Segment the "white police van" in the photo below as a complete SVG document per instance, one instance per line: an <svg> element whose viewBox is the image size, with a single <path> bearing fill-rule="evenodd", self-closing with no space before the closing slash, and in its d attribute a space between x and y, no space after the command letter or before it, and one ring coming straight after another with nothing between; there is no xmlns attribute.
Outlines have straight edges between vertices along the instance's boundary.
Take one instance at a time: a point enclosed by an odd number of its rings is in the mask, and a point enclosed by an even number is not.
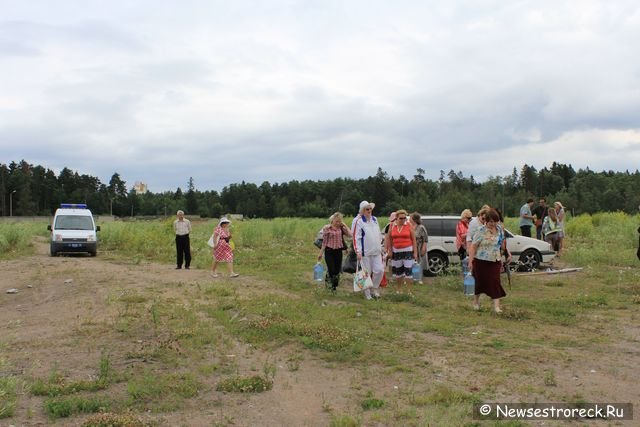
<svg viewBox="0 0 640 427"><path fill-rule="evenodd" d="M100 227L96 226L91 211L88 209L86 204L69 204L63 203L55 212L52 225L46 227L51 231L50 252L50 256L55 256L59 253L88 253L92 256L96 256L97 252L97 237L96 232L100 231Z"/></svg>

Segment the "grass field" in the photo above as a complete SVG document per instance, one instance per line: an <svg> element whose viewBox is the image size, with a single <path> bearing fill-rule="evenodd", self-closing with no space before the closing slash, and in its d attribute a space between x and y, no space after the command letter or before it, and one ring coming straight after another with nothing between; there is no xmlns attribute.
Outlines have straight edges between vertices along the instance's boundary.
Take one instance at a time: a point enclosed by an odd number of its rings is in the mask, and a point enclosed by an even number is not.
<svg viewBox="0 0 640 427"><path fill-rule="evenodd" d="M84 425L151 425L159 423L147 415L180 411L202 393L276 393L282 369L294 375L307 360L320 360L324 369L349 376L345 401L333 401L329 396L321 404L329 426L399 425L422 426L530 425L523 421L474 421L472 405L483 401L514 402L561 402L575 404L606 401L626 402L638 397L634 366L623 360L638 360L638 310L640 306L640 270L635 255L639 218L613 212L569 219L567 226L566 252L559 262L564 266L583 267L582 273L514 277L513 289L508 289L502 316L493 315L485 298L481 312L473 312L470 300L462 295L462 279L456 272L430 279L417 289L415 298L386 292L381 301L369 302L349 291L349 274L335 297L310 280L318 250L311 243L325 220L289 219L236 221L231 227L236 245L236 268L242 280L204 280L188 288L178 284L182 293L165 294L164 289L177 284L161 282L125 292L115 285L104 302L113 314L107 323L84 321L77 330L88 347L101 348L101 340L109 332L126 342L152 337L150 346L120 351L103 349L92 380L78 379L73 372L58 372L51 360L48 376L4 375L0 380L0 421L26 415L16 413L17 402L26 396L42 396L42 410L50 420L84 417ZM98 260L136 266L151 262L172 265L175 257L170 220L151 222L116 222L102 225ZM33 236L47 236L42 225L12 225L0 225L0 257L7 261L30 254ZM191 241L195 269L209 269L210 255L206 242L215 222L195 221ZM244 366L223 357L238 343L249 346L254 353L265 355L258 364ZM7 335L0 337L0 373L14 372L10 339ZM244 425L238 415L228 416L211 425ZM127 359L153 361L130 369L119 369ZM245 281L259 282L261 292L245 290ZM566 425L551 420L544 425Z"/></svg>

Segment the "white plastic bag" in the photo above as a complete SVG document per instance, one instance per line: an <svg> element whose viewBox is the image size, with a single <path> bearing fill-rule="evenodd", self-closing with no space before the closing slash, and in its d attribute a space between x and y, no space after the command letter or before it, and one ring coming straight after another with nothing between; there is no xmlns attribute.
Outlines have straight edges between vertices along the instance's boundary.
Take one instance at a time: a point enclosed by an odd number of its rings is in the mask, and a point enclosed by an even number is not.
<svg viewBox="0 0 640 427"><path fill-rule="evenodd" d="M373 283L369 273L362 265L359 261L357 264L357 269L354 275L353 282L353 286L354 292L358 292L367 289L373 288Z"/></svg>
<svg viewBox="0 0 640 427"><path fill-rule="evenodd" d="M207 242L207 245L212 248L215 246L214 240L214 236L213 233Z"/></svg>

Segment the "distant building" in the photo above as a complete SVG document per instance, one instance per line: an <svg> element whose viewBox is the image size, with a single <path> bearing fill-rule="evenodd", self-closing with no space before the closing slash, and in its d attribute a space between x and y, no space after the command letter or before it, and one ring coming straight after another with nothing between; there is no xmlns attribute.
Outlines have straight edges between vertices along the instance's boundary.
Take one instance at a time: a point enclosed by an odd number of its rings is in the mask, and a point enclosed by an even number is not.
<svg viewBox="0 0 640 427"><path fill-rule="evenodd" d="M136 181L133 187L133 189L136 193L137 194L143 194L147 192L148 190L147 184L144 183L140 181Z"/></svg>

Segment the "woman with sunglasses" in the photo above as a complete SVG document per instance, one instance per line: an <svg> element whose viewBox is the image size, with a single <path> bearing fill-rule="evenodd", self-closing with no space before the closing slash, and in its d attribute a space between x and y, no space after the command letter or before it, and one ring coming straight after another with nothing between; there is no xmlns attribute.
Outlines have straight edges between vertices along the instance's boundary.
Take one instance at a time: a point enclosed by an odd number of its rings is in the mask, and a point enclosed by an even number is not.
<svg viewBox="0 0 640 427"><path fill-rule="evenodd" d="M412 278L412 267L418 258L418 253L415 234L413 229L407 221L408 213L404 210L397 210L395 224L392 224L389 230L387 242L387 253L391 254L392 275L396 280L396 293L402 293L402 285L406 283L409 295L413 297L412 290L413 281Z"/></svg>
<svg viewBox="0 0 640 427"><path fill-rule="evenodd" d="M485 215L485 224L480 227L474 235L472 242L468 247L469 253L469 261L468 266L475 279L475 292L473 309L480 310L480 294L484 293L492 299L495 313L502 313L499 300L507 294L501 284L500 274L502 263L502 251L507 255L507 266L511 261L511 256L506 247L506 237L503 229L499 224L499 216L495 209L489 209Z"/></svg>

